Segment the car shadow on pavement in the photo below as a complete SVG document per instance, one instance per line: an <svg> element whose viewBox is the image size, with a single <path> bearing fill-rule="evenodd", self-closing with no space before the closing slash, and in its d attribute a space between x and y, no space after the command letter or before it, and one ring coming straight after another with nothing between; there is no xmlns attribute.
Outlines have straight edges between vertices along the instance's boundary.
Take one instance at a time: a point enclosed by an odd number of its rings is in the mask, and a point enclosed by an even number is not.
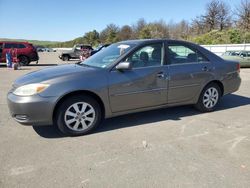
<svg viewBox="0 0 250 188"><path fill-rule="evenodd" d="M201 114L191 106L181 106L179 107L174 107L154 110L125 115L108 119L103 122L99 127L90 134L92 134L120 129L129 127L138 126L142 126L146 124L151 123L169 120L173 120L178 121L182 119L182 117L193 116ZM250 103L250 98L233 94L229 94L231 95L224 96L218 106L217 111L225 110L242 106L249 105ZM65 136L54 126L43 126L39 127L33 126L33 128L38 135L45 138L60 138Z"/></svg>

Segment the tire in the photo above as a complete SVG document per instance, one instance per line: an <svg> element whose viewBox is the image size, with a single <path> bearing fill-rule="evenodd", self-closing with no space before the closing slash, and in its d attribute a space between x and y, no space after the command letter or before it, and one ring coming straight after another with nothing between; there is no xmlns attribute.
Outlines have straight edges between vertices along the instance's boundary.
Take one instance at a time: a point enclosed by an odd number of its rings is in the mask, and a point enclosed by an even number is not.
<svg viewBox="0 0 250 188"><path fill-rule="evenodd" d="M64 61L69 61L69 56L65 55L62 57L63 62Z"/></svg>
<svg viewBox="0 0 250 188"><path fill-rule="evenodd" d="M219 86L215 83L210 83L212 84L209 84L203 89L201 93L198 101L195 105L195 108L200 111L203 112L209 112L214 111L221 97L221 90Z"/></svg>
<svg viewBox="0 0 250 188"><path fill-rule="evenodd" d="M87 134L99 125L102 119L102 114L100 106L96 100L89 96L85 95L76 95L74 96L69 98L64 101L59 107L56 113L55 122L58 127L60 131L66 135L73 136L77 136ZM85 108L84 110L82 109Z"/></svg>
<svg viewBox="0 0 250 188"><path fill-rule="evenodd" d="M30 61L28 57L26 56L19 56L18 59L19 59L19 63L23 66L25 66L29 65Z"/></svg>

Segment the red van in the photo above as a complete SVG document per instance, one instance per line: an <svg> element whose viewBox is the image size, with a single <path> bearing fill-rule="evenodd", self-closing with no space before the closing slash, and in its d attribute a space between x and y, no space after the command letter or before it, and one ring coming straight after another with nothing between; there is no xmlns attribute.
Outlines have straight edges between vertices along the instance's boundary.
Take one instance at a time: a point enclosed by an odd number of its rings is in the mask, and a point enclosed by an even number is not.
<svg viewBox="0 0 250 188"><path fill-rule="evenodd" d="M4 41L0 41L0 63L6 63L6 53L10 51L12 48L16 50L17 57L19 61L22 65L28 65L33 61L37 61L38 63L39 58L38 54L35 48L31 43L25 42Z"/></svg>

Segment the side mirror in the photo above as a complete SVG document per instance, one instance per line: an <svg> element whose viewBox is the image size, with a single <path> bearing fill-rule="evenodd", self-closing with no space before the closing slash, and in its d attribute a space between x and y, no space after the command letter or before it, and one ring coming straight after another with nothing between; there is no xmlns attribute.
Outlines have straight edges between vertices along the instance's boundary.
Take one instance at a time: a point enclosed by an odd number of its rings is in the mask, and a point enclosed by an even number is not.
<svg viewBox="0 0 250 188"><path fill-rule="evenodd" d="M131 70L132 68L132 66L130 62L123 62L119 63L116 67L116 69L120 71Z"/></svg>

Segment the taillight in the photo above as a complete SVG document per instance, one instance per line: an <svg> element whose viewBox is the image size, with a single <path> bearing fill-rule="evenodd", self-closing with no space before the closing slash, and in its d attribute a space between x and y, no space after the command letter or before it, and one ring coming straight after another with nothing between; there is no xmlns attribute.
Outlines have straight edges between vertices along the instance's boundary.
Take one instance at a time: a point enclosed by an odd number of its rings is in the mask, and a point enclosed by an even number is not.
<svg viewBox="0 0 250 188"><path fill-rule="evenodd" d="M237 72L240 73L240 65L241 64L237 63Z"/></svg>

